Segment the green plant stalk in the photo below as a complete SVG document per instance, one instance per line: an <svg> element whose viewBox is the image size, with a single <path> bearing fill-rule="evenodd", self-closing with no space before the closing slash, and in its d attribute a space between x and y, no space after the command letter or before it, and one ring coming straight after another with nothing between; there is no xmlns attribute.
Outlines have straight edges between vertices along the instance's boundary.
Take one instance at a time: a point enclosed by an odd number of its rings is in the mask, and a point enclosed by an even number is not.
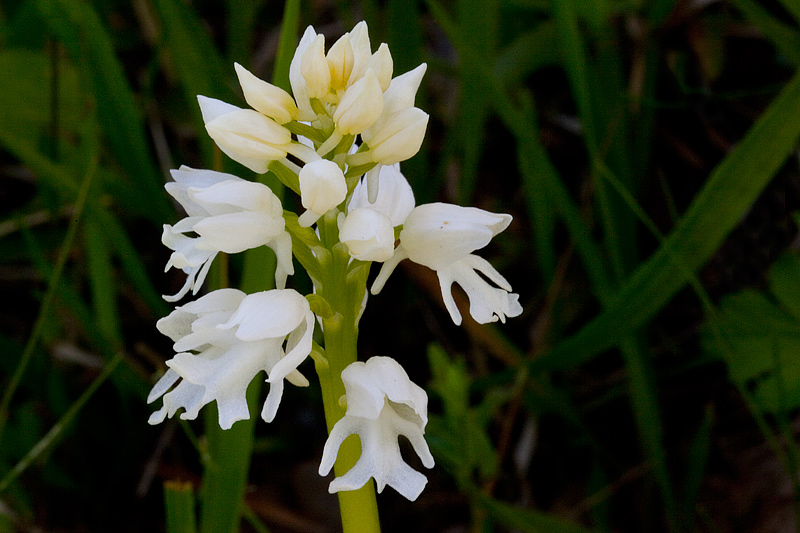
<svg viewBox="0 0 800 533"><path fill-rule="evenodd" d="M320 220L320 233L327 248L332 251L330 263L323 266L319 293L329 304L333 311L332 315L323 319L326 364L322 361L316 361L316 368L320 381L328 434L345 413L347 407L339 401L344 397L345 390L341 375L346 367L357 360L358 316L366 286L366 268L352 265L357 261L350 263L348 251L338 240L335 218L327 217ZM373 480L371 479L358 490L338 492L342 523L343 533L368 533L381 531ZM360 441L354 436L350 436L341 445L334 468L335 475L342 476L353 467L361 455ZM363 275L359 275L358 268L363 268Z"/></svg>

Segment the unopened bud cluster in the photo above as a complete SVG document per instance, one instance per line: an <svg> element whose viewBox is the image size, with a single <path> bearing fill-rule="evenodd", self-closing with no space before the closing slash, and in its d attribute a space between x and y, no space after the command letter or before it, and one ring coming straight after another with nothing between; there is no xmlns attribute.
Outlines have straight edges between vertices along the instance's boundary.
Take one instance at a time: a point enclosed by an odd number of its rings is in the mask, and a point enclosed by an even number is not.
<svg viewBox="0 0 800 533"><path fill-rule="evenodd" d="M285 380L299 387L310 384L296 368L312 353L316 309L309 301L326 294L320 272L330 265L325 258L344 251L352 269L361 264L383 263L371 291L377 295L398 263L405 258L436 271L447 310L457 325L463 320L451 293L453 282L461 286L469 298L471 316L481 324L519 315L523 311L508 282L485 260L473 254L510 225L511 216L443 203L415 205L414 194L398 165L418 152L427 127L428 115L413 105L426 65L393 78L392 57L385 43L372 52L366 24L362 21L325 51L325 38L309 27L301 38L290 67L291 94L234 65L248 108L241 108L212 98L198 97L207 132L225 154L256 173L271 171L299 197L304 211L298 215L284 211L279 199L267 186L224 173L181 167L166 188L188 213L179 223L164 226L162 242L173 251L167 266L182 269L188 276L179 293L164 298L175 302L190 292L197 294L215 256L268 245L276 254L275 289L247 295L235 289L219 289L180 307L158 323L159 330L174 341L175 356L166 363L169 369L152 390L149 401L163 397L163 407L149 419L156 424L184 409L181 418L194 419L203 405L216 400L223 429L250 416L245 397L247 386L260 371L265 371L270 388L261 417L270 422L277 412ZM410 468L400 456L396 436L405 434L428 469L434 465L423 436L427 417L427 397L392 358L374 357L365 363L353 363L342 373L347 411L331 432L319 473L329 472L340 444L350 433L358 433L362 442L362 457L349 473L331 483L330 491L358 489L372 476L381 490L387 483L412 500L424 487L426 477ZM294 274L293 254L308 271L316 289L312 299L286 287L287 277ZM356 323L366 303L366 275L360 290L364 298Z"/></svg>

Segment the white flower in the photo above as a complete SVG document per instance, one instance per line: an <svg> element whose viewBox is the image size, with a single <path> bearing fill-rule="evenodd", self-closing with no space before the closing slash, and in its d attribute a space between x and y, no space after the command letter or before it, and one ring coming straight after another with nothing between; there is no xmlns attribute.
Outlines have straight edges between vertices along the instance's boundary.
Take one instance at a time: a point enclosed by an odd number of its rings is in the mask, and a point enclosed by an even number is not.
<svg viewBox="0 0 800 533"><path fill-rule="evenodd" d="M266 173L270 162L285 157L292 144L291 133L272 119L252 109L243 109L216 99L198 96L198 100L207 132L225 154L256 173Z"/></svg>
<svg viewBox="0 0 800 533"><path fill-rule="evenodd" d="M381 114L383 107L383 94L380 83L374 71L370 67L363 77L348 87L340 101L332 118L336 124L336 128L343 134L358 134L374 123Z"/></svg>
<svg viewBox="0 0 800 533"><path fill-rule="evenodd" d="M269 374L270 390L262 411L262 418L268 422L274 418L282 395L284 378L298 386L308 386L308 381L297 371L297 367L311 351L314 316L306 299L293 290L273 290L247 295L235 289L221 289L177 309L157 323L158 330L174 340L175 356L166 363L169 369L153 388L148 398L148 404L163 396L163 407L151 415L148 423L157 424L183 407L182 419L194 419L204 405L216 399L221 429L228 429L238 420L249 419L246 390L253 378L262 370ZM179 385L169 391L180 380Z"/></svg>
<svg viewBox="0 0 800 533"><path fill-rule="evenodd" d="M273 119L279 124L284 124L296 119L299 111L293 98L284 90L258 78L238 63L233 63L246 101L253 109Z"/></svg>
<svg viewBox="0 0 800 533"><path fill-rule="evenodd" d="M339 240L346 245L351 256L362 261L376 261L383 262L393 257L395 240L394 231L391 222L385 215L378 211L369 207L359 207L350 211L346 217L339 215L344 219L339 229Z"/></svg>
<svg viewBox="0 0 800 533"><path fill-rule="evenodd" d="M323 35L317 34L309 44L302 56L300 64L301 72L306 84L307 93L310 98L324 99L328 94L330 90L331 80L331 72L326 58L324 49L325 45L325 40Z"/></svg>
<svg viewBox="0 0 800 533"><path fill-rule="evenodd" d="M467 294L470 302L470 314L479 323L493 322L521 314L522 308L518 301L518 295L511 292L511 285L485 260L471 253L487 245L493 237L507 228L513 218L509 215L492 213L473 207L462 207L450 204L432 203L416 207L408 216L399 237L400 243L391 259L385 262L372 287L372 293L377 294L399 261L406 258L435 270L438 276L445 305L453 320L458 326L462 321L451 291L451 287L454 282L459 284ZM478 272L482 274L498 287L491 286Z"/></svg>
<svg viewBox="0 0 800 533"><path fill-rule="evenodd" d="M347 83L350 85L359 79L363 75L372 56L370 39L367 25L365 21L360 21L349 33L349 40L353 53L353 66Z"/></svg>
<svg viewBox="0 0 800 533"><path fill-rule="evenodd" d="M301 64L303 56L311 43L315 39L317 35L312 26L308 26L299 42L292 60L290 64L290 71L289 75L291 88L300 113L299 120L309 121L314 119L316 115L311 108L307 84L302 72Z"/></svg>
<svg viewBox="0 0 800 533"><path fill-rule="evenodd" d="M369 207L382 213L389 218L393 227L403 224L409 214L415 206L415 200L412 188L400 170L399 164L386 166L378 165L366 173L365 178L356 185L347 209L352 210L359 207Z"/></svg>
<svg viewBox="0 0 800 533"><path fill-rule="evenodd" d="M326 57L331 76L331 88L335 91L339 91L347 86L354 64L354 52L350 42L350 33L345 33L329 50Z"/></svg>
<svg viewBox="0 0 800 533"><path fill-rule="evenodd" d="M375 135L378 129L382 127L391 116L414 106L415 98L422 79L428 66L424 63L414 69L392 79L389 85L385 90L384 95L384 107L382 116L374 125L365 131L366 137L371 137Z"/></svg>
<svg viewBox="0 0 800 533"><path fill-rule="evenodd" d="M276 272L276 286L284 288L287 275L293 274L291 239L286 231L281 202L266 185L247 181L232 175L208 170L198 170L183 166L178 170L171 170L174 181L165 185L166 190L182 205L188 216L173 226L165 225L161 241L173 251L166 268L174 267L183 269L188 275L186 283L176 295L164 298L168 301L176 301L181 298L192 288L195 295L204 281L211 263L218 252L235 253L265 245L275 250L278 261ZM191 237L184 234L194 232L198 237Z"/></svg>
<svg viewBox="0 0 800 533"><path fill-rule="evenodd" d="M372 160L388 166L409 158L417 153L423 140L429 116L421 110L413 106L416 94L427 67L425 63L416 68L393 79L384 93L383 108L381 116L370 126L362 132L362 139L370 149Z"/></svg>
<svg viewBox="0 0 800 533"><path fill-rule="evenodd" d="M369 147L372 161L387 165L391 165L409 159L419 151L424 137L429 117L427 113L415 107L410 107L389 116L371 136L362 134L362 140Z"/></svg>
<svg viewBox="0 0 800 533"><path fill-rule="evenodd" d="M302 206L308 210L299 217L300 226L309 227L329 210L337 206L346 199L347 191L347 185L343 172L337 164L331 161L322 159L305 164L299 174L299 181Z"/></svg>
<svg viewBox="0 0 800 533"><path fill-rule="evenodd" d="M395 235L394 228L402 224L413 209L415 202L412 189L400 171L399 164L389 166L376 166L366 174L366 178L357 184L348 204L347 216L340 214L339 240L347 246L351 256L362 261L385 261L391 258L394 252ZM370 201L369 193L375 192L374 201Z"/></svg>
<svg viewBox="0 0 800 533"><path fill-rule="evenodd" d="M390 85L392 80L393 66L393 60L388 45L382 42L378 49L370 58L367 63L366 68L374 71L378 80L379 80L382 91L386 91Z"/></svg>
<svg viewBox="0 0 800 533"><path fill-rule="evenodd" d="M402 434L409 440L425 467L432 468L435 463L423 436L427 418L427 395L423 389L411 382L404 370L395 360L387 357L374 357L365 362L352 363L341 373L346 392L347 410L345 416L335 424L325 445L319 471L320 475L327 475L335 463L340 445L350 434L357 434L360 438L362 451L359 460L347 473L331 482L329 492L359 489L373 476L379 493L387 484L411 501L417 499L427 482L426 477L412 468L402 459L397 439Z"/></svg>

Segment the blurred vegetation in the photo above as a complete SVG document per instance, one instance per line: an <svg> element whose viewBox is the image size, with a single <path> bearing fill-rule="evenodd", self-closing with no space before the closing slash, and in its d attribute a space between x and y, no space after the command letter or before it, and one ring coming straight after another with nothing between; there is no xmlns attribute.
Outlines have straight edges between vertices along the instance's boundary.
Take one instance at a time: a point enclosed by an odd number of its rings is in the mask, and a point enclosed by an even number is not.
<svg viewBox="0 0 800 533"><path fill-rule="evenodd" d="M170 169L184 164L256 176L222 157L205 133L195 97L198 93L243 105L232 66L236 60L265 79L286 84L286 50L307 23L332 40L365 18L374 44L389 43L397 75L425 61L429 67L416 104L432 115L422 152L402 165L420 203L440 200L513 214L513 226L482 253L510 280L525 313L503 325L454 327L443 308L433 272L408 264L371 303L360 328L362 356L395 356L431 396L428 440L438 463L420 500L411 504L389 490L378 497L385 531L785 531L800 528L800 452L796 439L800 401L800 275L796 215L800 202L797 151L800 125L800 9L794 0L679 1L675 0L376 0L299 2L298 24L284 24L284 3L271 1L95 0L5 0L0 10L0 531L176 531L163 507L193 518L194 492L215 440L198 424L171 420L155 428L147 425L146 393L172 354L170 341L157 333L154 322L171 310L159 295L176 293L183 275L162 272L169 253L160 243L161 226L181 217L162 188ZM318 388L289 390L274 424L256 423L243 531L336 531L336 502L316 472L326 434ZM254 287L240 260L230 258L230 278Z"/></svg>

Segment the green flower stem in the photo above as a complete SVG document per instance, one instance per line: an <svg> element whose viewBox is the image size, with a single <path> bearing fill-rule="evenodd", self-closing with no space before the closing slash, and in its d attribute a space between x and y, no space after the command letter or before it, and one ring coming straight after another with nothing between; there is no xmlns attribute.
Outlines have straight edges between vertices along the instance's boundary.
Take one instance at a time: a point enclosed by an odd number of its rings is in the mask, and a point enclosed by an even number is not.
<svg viewBox="0 0 800 533"><path fill-rule="evenodd" d="M335 217L325 217L320 222L320 233L324 244L331 252L331 260L324 266L318 293L329 303L334 313L323 321L325 353L328 364L315 364L321 385L328 434L345 413L347 407L340 402L346 392L341 377L342 371L357 359L358 316L366 289L366 265L359 262L351 262L345 246L338 242L338 234ZM358 490L338 492L338 496L344 533L368 533L381 531L373 480L371 480ZM361 454L360 440L354 435L347 438L340 448L334 468L336 476L342 476L354 466Z"/></svg>

